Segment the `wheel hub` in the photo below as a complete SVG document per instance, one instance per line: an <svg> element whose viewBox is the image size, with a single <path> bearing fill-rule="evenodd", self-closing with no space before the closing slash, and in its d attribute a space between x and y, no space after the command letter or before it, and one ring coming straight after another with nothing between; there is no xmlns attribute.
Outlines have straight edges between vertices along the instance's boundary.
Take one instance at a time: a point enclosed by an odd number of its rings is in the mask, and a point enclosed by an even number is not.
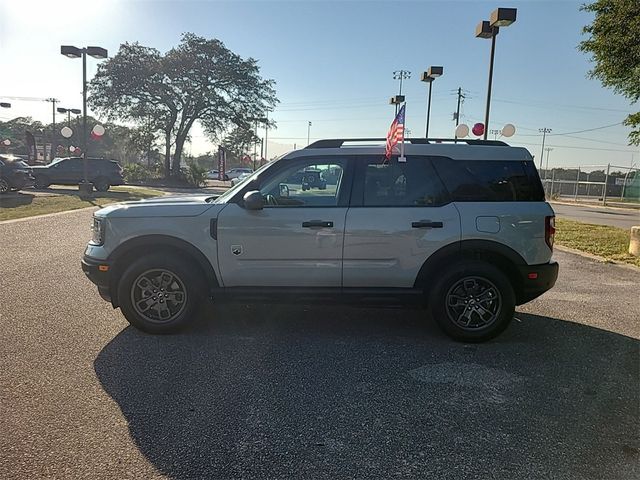
<svg viewBox="0 0 640 480"><path fill-rule="evenodd" d="M187 302L187 291L181 278L175 273L165 269L153 269L140 274L131 286L131 301L136 312L145 319L151 322L158 323L170 322L179 316L185 309Z"/></svg>
<svg viewBox="0 0 640 480"><path fill-rule="evenodd" d="M486 278L469 276L459 280L451 286L446 296L446 309L449 319L457 326L465 330L476 330L488 327L496 321L500 313L502 305L502 299L499 291L495 285Z"/></svg>

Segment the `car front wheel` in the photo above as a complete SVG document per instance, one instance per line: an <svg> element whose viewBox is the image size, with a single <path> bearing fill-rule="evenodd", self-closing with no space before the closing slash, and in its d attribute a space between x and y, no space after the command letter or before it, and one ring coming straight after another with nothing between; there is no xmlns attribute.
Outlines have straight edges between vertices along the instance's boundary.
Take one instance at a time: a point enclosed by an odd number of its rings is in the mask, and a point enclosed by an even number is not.
<svg viewBox="0 0 640 480"><path fill-rule="evenodd" d="M123 314L130 324L143 331L156 334L177 332L195 320L203 298L203 287L195 273L198 269L188 264L165 255L151 255L140 259L132 264L123 274L118 285L118 297Z"/></svg>
<svg viewBox="0 0 640 480"><path fill-rule="evenodd" d="M0 178L0 194L4 194L9 192L11 189L11 188L8 182L4 178Z"/></svg>
<svg viewBox="0 0 640 480"><path fill-rule="evenodd" d="M95 181L94 184L95 189L100 192L105 192L109 190L110 186L108 180L100 178Z"/></svg>
<svg viewBox="0 0 640 480"><path fill-rule="evenodd" d="M462 262L451 267L443 276L437 284L429 298L429 305L433 317L445 333L456 340L468 342L482 342L495 337L507 328L513 317L515 310L515 295L510 281L502 271L492 265L482 262Z"/></svg>

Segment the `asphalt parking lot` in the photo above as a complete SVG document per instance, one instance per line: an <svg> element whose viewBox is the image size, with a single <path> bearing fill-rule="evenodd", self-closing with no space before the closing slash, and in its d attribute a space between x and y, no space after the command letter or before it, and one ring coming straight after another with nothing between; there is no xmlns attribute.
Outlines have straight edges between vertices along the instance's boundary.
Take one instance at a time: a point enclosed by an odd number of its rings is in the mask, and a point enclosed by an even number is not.
<svg viewBox="0 0 640 480"><path fill-rule="evenodd" d="M508 331L493 342L477 345L456 344L441 334L420 310L347 308L333 306L225 305L204 307L203 319L189 331L175 336L149 336L129 328L119 312L104 303L79 268L79 259L89 235L90 210L0 224L0 323L3 329L0 338L0 478L154 478L273 479L277 478L592 479L634 479L639 477L640 361L640 271L557 252L562 271L556 289L520 309Z"/></svg>

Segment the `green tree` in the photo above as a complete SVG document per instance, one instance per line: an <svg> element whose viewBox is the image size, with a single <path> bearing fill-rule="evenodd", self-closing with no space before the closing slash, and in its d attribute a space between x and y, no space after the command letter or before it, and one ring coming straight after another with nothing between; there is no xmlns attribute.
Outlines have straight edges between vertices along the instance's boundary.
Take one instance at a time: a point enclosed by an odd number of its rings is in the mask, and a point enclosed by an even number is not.
<svg viewBox="0 0 640 480"><path fill-rule="evenodd" d="M277 103L273 81L264 79L260 76L257 61L251 58L245 59L227 49L223 43L216 39L207 39L188 33L183 35L180 44L163 55L158 50L135 43L122 45L115 56L100 64L96 75L90 84L90 104L98 112L110 118L130 121L140 124L152 116L158 129L165 134L165 164L167 176L171 165L174 172L179 170L184 144L194 123L199 122L210 136L215 137L235 125L246 126L248 118L261 117ZM175 147L172 166L170 162L172 142Z"/></svg>
<svg viewBox="0 0 640 480"><path fill-rule="evenodd" d="M249 128L240 127L236 127L226 134L222 139L221 143L225 148L227 152L227 162L228 168L236 166L241 166L241 160L243 156L253 151L253 147L256 142L259 142L259 138L255 134L253 130Z"/></svg>
<svg viewBox="0 0 640 480"><path fill-rule="evenodd" d="M594 13L595 17L592 24L584 27L582 32L589 36L578 45L580 50L591 55L595 66L589 73L590 77L599 79L603 85L626 97L634 104L640 99L640 0L598 0L592 3L582 6L582 10ZM640 112L636 112L625 119L624 124L632 128L629 138L631 144L640 145Z"/></svg>

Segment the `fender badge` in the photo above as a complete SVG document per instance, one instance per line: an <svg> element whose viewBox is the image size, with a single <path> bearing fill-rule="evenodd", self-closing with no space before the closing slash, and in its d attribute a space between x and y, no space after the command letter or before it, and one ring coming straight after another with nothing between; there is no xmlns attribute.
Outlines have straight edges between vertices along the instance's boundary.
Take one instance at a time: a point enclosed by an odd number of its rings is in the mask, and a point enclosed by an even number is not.
<svg viewBox="0 0 640 480"><path fill-rule="evenodd" d="M231 248L233 255L238 256L242 254L243 250L241 245L232 245Z"/></svg>

